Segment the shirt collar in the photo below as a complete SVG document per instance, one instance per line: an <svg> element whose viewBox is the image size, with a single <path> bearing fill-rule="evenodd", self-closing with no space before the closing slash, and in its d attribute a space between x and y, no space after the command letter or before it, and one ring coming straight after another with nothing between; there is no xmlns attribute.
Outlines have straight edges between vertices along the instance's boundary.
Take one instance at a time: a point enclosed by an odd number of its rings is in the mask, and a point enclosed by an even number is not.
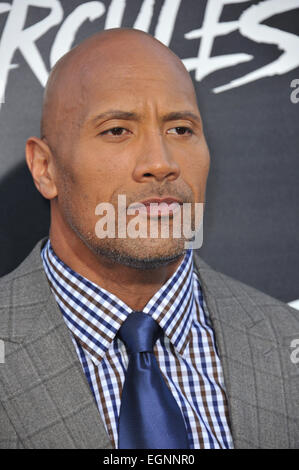
<svg viewBox="0 0 299 470"><path fill-rule="evenodd" d="M114 339L122 323L133 310L113 294L95 284L74 271L57 256L49 240L42 251L43 264L52 290L58 304L61 309L67 325L76 339L89 354L96 365L101 361ZM188 342L191 325L194 298L193 289L193 261L192 250L187 250L183 260L171 278L161 287L144 307L143 312L150 315L156 320L178 352L182 355Z"/></svg>
<svg viewBox="0 0 299 470"><path fill-rule="evenodd" d="M193 279L193 261L192 250L187 250L184 259L170 279L162 286L150 300L142 311L151 315L153 319L157 321L160 326L164 331L165 334L176 348L180 354L183 354L185 348L188 341L189 332L191 327L194 298Z"/></svg>

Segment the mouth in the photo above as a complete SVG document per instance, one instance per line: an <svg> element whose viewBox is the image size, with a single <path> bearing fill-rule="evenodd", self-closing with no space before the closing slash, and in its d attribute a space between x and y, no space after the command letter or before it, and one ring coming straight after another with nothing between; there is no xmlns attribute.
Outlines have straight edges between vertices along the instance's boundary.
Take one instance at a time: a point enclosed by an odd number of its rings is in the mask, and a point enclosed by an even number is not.
<svg viewBox="0 0 299 470"><path fill-rule="evenodd" d="M160 217L164 217L166 216L171 217L180 210L183 203L182 201L176 198L170 197L163 198L152 198L148 199L135 203L134 203L129 206L131 209L138 210L140 214L145 214L149 216Z"/></svg>

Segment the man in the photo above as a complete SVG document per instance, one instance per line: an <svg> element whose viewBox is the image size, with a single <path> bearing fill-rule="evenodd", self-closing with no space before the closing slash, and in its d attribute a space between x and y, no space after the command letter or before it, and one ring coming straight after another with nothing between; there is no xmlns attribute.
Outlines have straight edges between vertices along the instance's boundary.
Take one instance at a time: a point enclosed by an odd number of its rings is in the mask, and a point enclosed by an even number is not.
<svg viewBox="0 0 299 470"><path fill-rule="evenodd" d="M0 365L0 442L2 448L297 448L299 440L297 395L298 370L290 358L290 340L299 330L298 313L276 300L213 270L199 258L196 252L185 248L186 237L126 237L119 236L102 238L97 235L98 203L106 202L117 209L118 195L126 195L126 209L132 204L145 209L140 224L167 216L175 224L170 204L203 204L209 167L209 155L192 81L180 60L167 48L149 35L137 30L115 29L96 34L65 55L53 68L45 92L40 138L29 137L26 147L26 159L36 187L51 204L51 223L49 239L41 241L17 269L2 279L0 293L1 322L0 337L5 343L5 363ZM139 347L146 330L152 329L151 345ZM151 203L164 202L166 208L151 213ZM127 215L126 225L133 219Z"/></svg>

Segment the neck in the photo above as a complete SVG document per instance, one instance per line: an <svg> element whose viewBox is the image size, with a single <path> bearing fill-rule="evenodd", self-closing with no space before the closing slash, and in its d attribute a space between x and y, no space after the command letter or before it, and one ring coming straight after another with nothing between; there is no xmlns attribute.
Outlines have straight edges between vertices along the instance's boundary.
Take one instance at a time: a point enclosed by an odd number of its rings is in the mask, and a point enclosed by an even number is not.
<svg viewBox="0 0 299 470"><path fill-rule="evenodd" d="M58 230L51 225L50 234L50 239L52 247L57 256L74 271L101 287L105 289L116 296L134 310L142 310L148 302L161 287L173 274L183 259L183 254L179 259L162 266L152 269L141 270L130 267L114 262L104 256L96 254L88 248L71 229L66 233Z"/></svg>

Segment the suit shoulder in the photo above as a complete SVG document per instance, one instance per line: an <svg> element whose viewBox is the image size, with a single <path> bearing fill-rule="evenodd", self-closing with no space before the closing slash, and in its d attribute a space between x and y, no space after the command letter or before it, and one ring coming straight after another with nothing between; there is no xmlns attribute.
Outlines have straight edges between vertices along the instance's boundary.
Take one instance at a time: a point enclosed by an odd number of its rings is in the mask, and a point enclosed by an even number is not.
<svg viewBox="0 0 299 470"><path fill-rule="evenodd" d="M50 293L50 289L48 283L44 270L40 253L41 247L41 242L39 242L21 264L11 272L0 279L0 338L9 338L17 328L17 331L28 322L26 321L36 314L35 306L38 306L45 302Z"/></svg>
<svg viewBox="0 0 299 470"><path fill-rule="evenodd" d="M40 252L41 254L42 239L33 249L25 259L11 272L0 278L0 308L1 308L9 304L11 300L19 300L14 296L16 295L21 297L22 301L26 303L32 295L36 295L40 290L40 284L44 279L44 271Z"/></svg>
<svg viewBox="0 0 299 470"><path fill-rule="evenodd" d="M195 266L197 267L200 278L203 283L206 290L210 295L217 299L218 303L225 305L229 308L240 306L246 312L248 317L252 319L253 323L263 318L271 323L273 327L285 334L293 333L292 329L296 328L296 333L299 333L299 311L293 308L280 300L230 276L212 268L197 255L195 255Z"/></svg>

